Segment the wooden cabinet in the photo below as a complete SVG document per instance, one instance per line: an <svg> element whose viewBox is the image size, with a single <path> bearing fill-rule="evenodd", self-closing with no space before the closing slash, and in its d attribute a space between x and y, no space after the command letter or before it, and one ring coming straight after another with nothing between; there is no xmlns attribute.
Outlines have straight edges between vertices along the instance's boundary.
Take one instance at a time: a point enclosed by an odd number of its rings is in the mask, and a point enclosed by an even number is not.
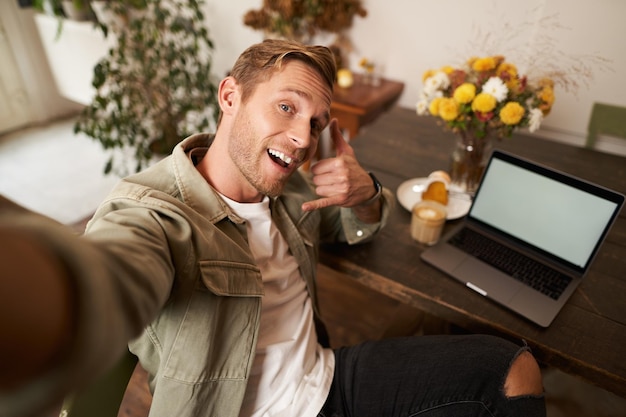
<svg viewBox="0 0 626 417"><path fill-rule="evenodd" d="M331 105L331 117L338 119L340 128L348 133L350 139L356 137L361 127L373 121L383 112L389 109L399 99L404 87L404 83L383 78L380 79L379 85L374 85L365 82L364 77L360 74L354 74L354 84L348 88L342 88L335 84L333 99Z"/></svg>

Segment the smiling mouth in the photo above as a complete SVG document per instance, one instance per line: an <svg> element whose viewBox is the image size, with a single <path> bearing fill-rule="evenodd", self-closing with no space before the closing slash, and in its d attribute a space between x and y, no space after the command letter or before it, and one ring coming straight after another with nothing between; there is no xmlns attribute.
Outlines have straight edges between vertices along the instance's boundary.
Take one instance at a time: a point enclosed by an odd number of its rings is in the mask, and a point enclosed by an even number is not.
<svg viewBox="0 0 626 417"><path fill-rule="evenodd" d="M289 167L292 164L293 160L292 158L286 155L282 152L272 149L268 149L268 153L271 159L276 163L282 167L285 168Z"/></svg>

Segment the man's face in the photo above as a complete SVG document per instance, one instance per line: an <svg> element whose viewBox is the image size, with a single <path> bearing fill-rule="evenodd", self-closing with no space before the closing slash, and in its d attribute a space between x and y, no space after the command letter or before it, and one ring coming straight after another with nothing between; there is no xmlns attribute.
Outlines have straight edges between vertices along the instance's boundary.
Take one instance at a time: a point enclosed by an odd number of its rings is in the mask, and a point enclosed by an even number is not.
<svg viewBox="0 0 626 417"><path fill-rule="evenodd" d="M234 118L233 126L229 140L229 155L249 184L262 194L272 196L279 195L291 174L303 163L311 158L317 147L320 133L329 122L329 111L331 99L331 91L316 72L304 63L297 61L289 61L268 80L257 85L253 93L246 102L241 104Z"/></svg>

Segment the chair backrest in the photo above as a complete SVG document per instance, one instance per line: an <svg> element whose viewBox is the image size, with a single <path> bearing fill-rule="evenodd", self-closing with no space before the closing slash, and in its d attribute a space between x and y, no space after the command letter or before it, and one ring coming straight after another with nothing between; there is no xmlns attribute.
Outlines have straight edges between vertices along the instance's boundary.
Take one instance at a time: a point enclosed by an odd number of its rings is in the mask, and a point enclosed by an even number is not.
<svg viewBox="0 0 626 417"><path fill-rule="evenodd" d="M594 103L588 126L588 133L585 145L588 148L593 148L595 147L598 134L603 134L626 139L626 107L622 107L618 106L601 103Z"/></svg>
<svg viewBox="0 0 626 417"><path fill-rule="evenodd" d="M139 359L127 350L125 354L116 365L100 378L95 381L81 390L74 393L65 399L61 409L60 417L117 417L120 406L130 379Z"/></svg>

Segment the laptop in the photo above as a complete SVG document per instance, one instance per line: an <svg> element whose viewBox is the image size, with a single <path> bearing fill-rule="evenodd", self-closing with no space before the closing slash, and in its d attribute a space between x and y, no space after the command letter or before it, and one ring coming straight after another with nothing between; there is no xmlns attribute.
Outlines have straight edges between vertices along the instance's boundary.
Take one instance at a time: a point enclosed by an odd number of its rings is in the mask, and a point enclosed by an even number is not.
<svg viewBox="0 0 626 417"><path fill-rule="evenodd" d="M542 327L548 327L584 277L624 202L624 196L608 189L496 149L491 156L466 218L459 225L436 244L422 252L421 259L440 269L478 293L501 304Z"/></svg>

